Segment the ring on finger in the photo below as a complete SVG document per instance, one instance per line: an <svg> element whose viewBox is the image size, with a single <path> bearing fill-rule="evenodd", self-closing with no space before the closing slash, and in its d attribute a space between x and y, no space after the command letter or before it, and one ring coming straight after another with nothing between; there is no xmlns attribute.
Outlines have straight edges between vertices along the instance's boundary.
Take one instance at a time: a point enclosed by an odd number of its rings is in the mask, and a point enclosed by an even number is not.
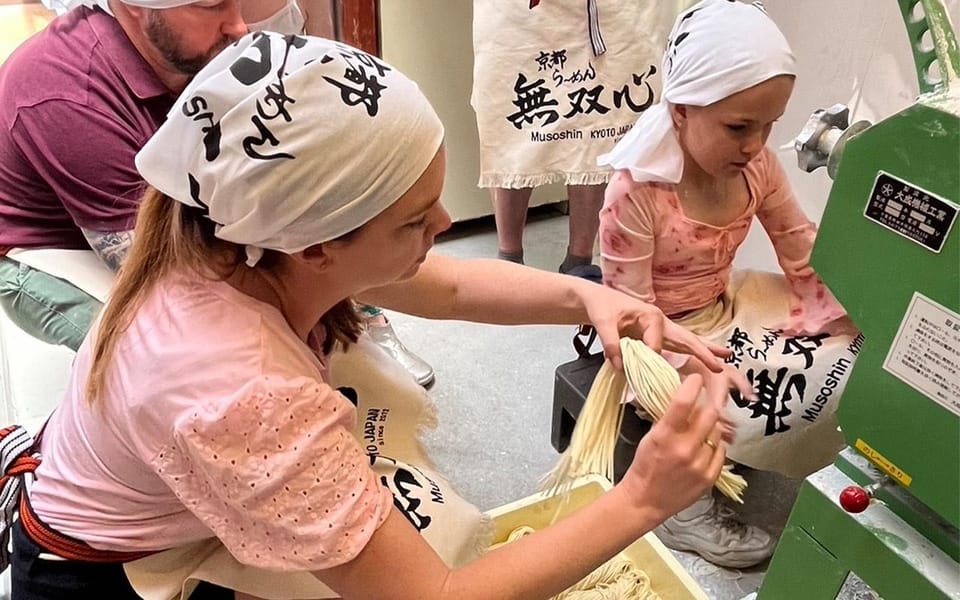
<svg viewBox="0 0 960 600"><path fill-rule="evenodd" d="M704 444L705 444L711 448L712 450L716 450L717 449L717 445L714 441L710 439L706 439L705 441L704 439Z"/></svg>

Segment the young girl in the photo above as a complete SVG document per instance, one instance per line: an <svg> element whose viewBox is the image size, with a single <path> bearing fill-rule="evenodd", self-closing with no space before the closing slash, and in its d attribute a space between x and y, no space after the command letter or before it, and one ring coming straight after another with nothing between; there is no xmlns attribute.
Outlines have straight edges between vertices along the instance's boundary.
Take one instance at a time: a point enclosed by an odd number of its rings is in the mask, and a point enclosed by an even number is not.
<svg viewBox="0 0 960 600"><path fill-rule="evenodd" d="M859 346L843 310L810 267L809 260L816 230L795 201L781 166L765 144L774 122L782 115L795 83L794 58L788 43L760 5L722 0L704 0L677 17L663 60L664 86L662 102L648 111L613 151L599 159L618 170L607 187L600 230L604 284L655 304L682 325L734 351L727 361L750 379L760 400L748 406L736 393L728 411L737 428L737 441L728 449L730 458L755 468L777 470L798 478L830 462L842 442L832 415ZM657 533L670 545L693 549L720 564L740 566L763 559L773 546L742 540L745 552L742 562L717 540L689 533L698 527L695 516L713 514L709 498L667 522ZM773 243L783 275L731 271L734 258L756 215ZM689 363L680 371L697 369Z"/></svg>

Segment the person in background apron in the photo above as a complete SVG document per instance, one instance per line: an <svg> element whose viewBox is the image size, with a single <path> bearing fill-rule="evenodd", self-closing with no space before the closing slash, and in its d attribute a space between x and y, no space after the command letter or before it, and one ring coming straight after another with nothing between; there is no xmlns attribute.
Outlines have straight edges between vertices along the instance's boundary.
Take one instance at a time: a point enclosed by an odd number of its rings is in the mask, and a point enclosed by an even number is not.
<svg viewBox="0 0 960 600"><path fill-rule="evenodd" d="M44 342L77 350L102 304L98 299L66 281L15 259L18 251L40 249L91 249L113 273L119 269L132 241L134 218L144 184L133 165L133 156L163 120L174 99L189 79L217 52L252 28L300 34L308 19L297 0L46 0L45 4L63 15L16 51L0 69L0 223L0 306L21 329ZM433 382L433 368L404 346L378 307L365 307L370 335L423 386ZM328 6L321 0L303 0L303 6L313 10L310 22L323 37L332 35Z"/></svg>
<svg viewBox="0 0 960 600"><path fill-rule="evenodd" d="M657 65L670 24L676 13L677 3L648 0L553 0L546 2L520 0L474 0L473 9L474 78L471 102L476 113L480 147L480 188L490 188L497 229L499 258L524 263L523 236L529 202L534 188L553 183L565 184L569 211L568 245L558 271L600 282L600 269L592 263L604 187L612 172L609 167L597 165L596 158L608 150L658 98L661 78Z"/></svg>

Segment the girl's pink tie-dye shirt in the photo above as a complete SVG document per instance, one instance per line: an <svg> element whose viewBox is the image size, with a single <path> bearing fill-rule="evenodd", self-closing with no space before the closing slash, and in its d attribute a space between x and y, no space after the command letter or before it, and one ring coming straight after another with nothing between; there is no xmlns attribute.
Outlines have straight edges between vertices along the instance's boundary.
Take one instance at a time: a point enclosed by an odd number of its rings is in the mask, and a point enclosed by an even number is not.
<svg viewBox="0 0 960 600"><path fill-rule="evenodd" d="M771 240L780 265L793 292L789 321L783 325L789 334L817 333L828 323L844 316L845 312L813 270L809 261L817 228L803 213L792 194L786 176L774 155L766 148L744 170L750 198L744 213L725 226L719 227L692 220L685 216L674 185L648 182L635 183L627 171L619 171L612 178L606 189L604 206L600 214L600 242L604 283L644 301L654 303L669 316L677 316L708 306L726 290L736 250L744 242L755 214Z"/></svg>

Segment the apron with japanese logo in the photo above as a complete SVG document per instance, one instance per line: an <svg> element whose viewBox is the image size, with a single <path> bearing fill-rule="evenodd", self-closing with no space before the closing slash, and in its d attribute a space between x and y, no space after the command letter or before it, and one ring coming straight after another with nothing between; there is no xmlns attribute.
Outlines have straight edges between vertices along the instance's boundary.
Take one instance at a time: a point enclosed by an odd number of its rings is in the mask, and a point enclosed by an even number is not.
<svg viewBox="0 0 960 600"><path fill-rule="evenodd" d="M845 320L814 335L789 336L776 327L789 315L790 288L781 274L745 270L733 272L726 293L713 304L674 321L710 341L728 348L733 352L726 362L735 367L751 382L759 400L752 404L733 391L726 413L736 424L736 440L727 450L729 459L756 469L777 471L791 477L802 478L832 462L843 443L836 417L838 402L851 373L863 339Z"/></svg>
<svg viewBox="0 0 960 600"><path fill-rule="evenodd" d="M374 471L394 496L394 505L411 523L445 562L453 568L464 565L486 551L493 539L493 522L477 508L459 496L448 481L437 471L421 443L421 431L437 426L435 409L424 391L400 365L364 334L346 353L338 351L330 356L330 384L357 405L358 419L353 433L366 451ZM135 590L146 600L187 599L201 580L267 600L300 600L340 598L309 572L277 572L260 569L240 564L216 538L152 555L125 565L126 573Z"/></svg>
<svg viewBox="0 0 960 600"><path fill-rule="evenodd" d="M679 4L646 0L615 2L611 0L474 0L474 79L471 103L476 111L480 142L481 168L480 187L522 188L558 182L570 185L603 184L609 179L610 169L596 166L597 155L610 151L643 111L657 101L660 85L659 65L665 40Z"/></svg>

